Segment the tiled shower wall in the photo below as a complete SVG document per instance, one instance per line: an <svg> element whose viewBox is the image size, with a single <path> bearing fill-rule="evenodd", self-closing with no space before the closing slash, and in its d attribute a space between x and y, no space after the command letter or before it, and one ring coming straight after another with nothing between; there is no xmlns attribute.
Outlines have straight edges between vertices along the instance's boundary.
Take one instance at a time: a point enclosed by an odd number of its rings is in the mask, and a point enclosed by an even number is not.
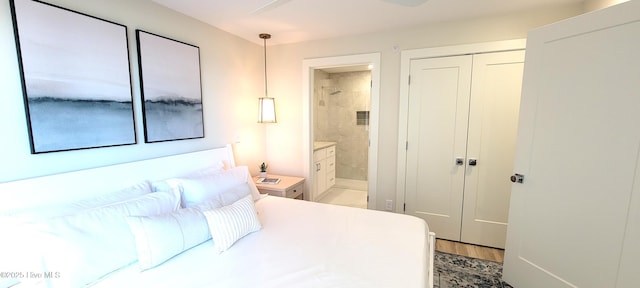
<svg viewBox="0 0 640 288"><path fill-rule="evenodd" d="M369 111L370 105L371 71L335 73L330 74L316 69L314 83L314 129L315 141L326 141L337 142L336 149L336 178L342 178L360 180L367 180L369 125L357 125L357 111ZM336 91L343 91L334 95L329 95ZM320 105L323 100L324 106Z"/></svg>

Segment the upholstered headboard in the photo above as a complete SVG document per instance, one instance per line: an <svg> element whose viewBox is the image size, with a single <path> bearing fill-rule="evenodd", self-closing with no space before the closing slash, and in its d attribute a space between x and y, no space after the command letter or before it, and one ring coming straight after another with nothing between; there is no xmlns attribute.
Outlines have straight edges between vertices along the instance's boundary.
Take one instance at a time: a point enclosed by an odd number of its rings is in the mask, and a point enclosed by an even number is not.
<svg viewBox="0 0 640 288"><path fill-rule="evenodd" d="M0 183L0 195L3 199L0 203L0 213L8 211L39 207L45 205L63 203L95 197L127 187L146 180L154 181L186 174L193 171L222 163L227 167L235 167L232 148L230 144L224 147L201 151L150 159L89 169L9 182Z"/></svg>

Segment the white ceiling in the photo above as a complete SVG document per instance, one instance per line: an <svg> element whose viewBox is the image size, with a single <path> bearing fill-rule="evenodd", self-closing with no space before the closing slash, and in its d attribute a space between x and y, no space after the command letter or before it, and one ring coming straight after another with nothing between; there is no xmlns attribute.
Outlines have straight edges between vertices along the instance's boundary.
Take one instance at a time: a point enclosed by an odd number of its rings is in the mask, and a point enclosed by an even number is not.
<svg viewBox="0 0 640 288"><path fill-rule="evenodd" d="M542 7L584 2L581 0L429 0L414 7L396 4L391 2L421 2L425 0L151 0L157 3L195 18L250 41L261 44L263 40L258 37L258 33L270 33L273 37L267 42L271 45L291 43L368 33L405 27L418 26L422 24L504 14L524 10Z"/></svg>

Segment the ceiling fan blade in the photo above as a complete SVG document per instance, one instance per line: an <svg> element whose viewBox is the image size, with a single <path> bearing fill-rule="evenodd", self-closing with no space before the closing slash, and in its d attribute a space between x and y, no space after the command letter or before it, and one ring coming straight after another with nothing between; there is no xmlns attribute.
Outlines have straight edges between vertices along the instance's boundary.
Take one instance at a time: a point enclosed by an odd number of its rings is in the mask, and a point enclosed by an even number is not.
<svg viewBox="0 0 640 288"><path fill-rule="evenodd" d="M280 6L285 4L292 0L270 0L266 2L266 3L259 7L249 12L250 15L259 14L276 8Z"/></svg>
<svg viewBox="0 0 640 288"><path fill-rule="evenodd" d="M429 0L381 0L390 3L401 5L403 6L414 7L418 6L428 1Z"/></svg>

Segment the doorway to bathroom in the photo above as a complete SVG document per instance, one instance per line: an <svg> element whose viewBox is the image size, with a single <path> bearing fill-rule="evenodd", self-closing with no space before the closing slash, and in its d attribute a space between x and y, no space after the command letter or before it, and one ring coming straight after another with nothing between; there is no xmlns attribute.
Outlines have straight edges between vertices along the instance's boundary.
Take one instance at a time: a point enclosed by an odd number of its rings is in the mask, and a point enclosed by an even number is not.
<svg viewBox="0 0 640 288"><path fill-rule="evenodd" d="M377 209L376 197L378 109L379 89L379 54L363 54L365 55L343 56L305 60L303 78L305 90L304 100L305 122L305 150L308 171L305 171L307 178L307 200L362 208Z"/></svg>

